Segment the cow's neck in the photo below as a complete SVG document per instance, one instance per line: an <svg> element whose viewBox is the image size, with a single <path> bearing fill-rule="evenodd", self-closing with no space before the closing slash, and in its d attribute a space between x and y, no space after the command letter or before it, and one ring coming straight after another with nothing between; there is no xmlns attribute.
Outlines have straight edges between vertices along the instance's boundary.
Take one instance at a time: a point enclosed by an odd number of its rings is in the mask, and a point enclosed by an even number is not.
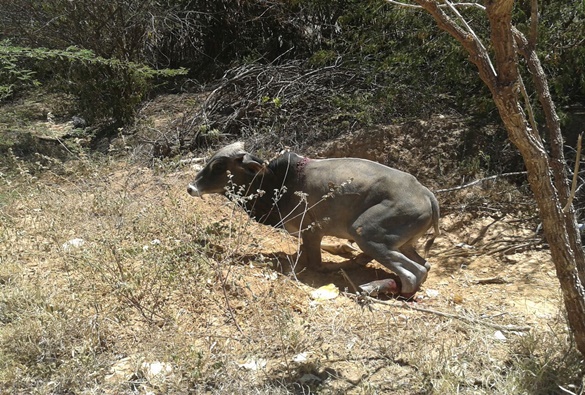
<svg viewBox="0 0 585 395"><path fill-rule="evenodd" d="M300 198L294 193L303 190L304 178L304 168L308 160L293 153L286 153L271 161L268 165L268 169L262 177L257 177L251 184L249 190L256 196L245 203L246 208L251 216L259 222L267 225L279 227L283 226L283 220L297 204ZM261 196L255 191L259 190L265 191Z"/></svg>

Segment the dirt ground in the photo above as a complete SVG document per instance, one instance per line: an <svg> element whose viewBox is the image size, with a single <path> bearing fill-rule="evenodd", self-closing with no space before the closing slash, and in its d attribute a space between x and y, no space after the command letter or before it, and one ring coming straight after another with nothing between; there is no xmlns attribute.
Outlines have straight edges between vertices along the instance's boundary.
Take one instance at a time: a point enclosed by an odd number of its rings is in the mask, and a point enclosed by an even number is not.
<svg viewBox="0 0 585 395"><path fill-rule="evenodd" d="M441 219L442 234L436 239L428 258L432 265L428 279L412 301L413 306L433 308L453 307L457 310L473 309L481 306L482 314L488 318L490 312L496 317L501 315L520 316L518 325L544 325L559 313L561 293L549 252L531 224L523 224L521 220L514 217L470 219L464 214L451 214ZM284 232L252 223L253 232L262 240L245 252L252 257L265 256L278 271L289 272L291 264L295 263L298 241ZM334 264L359 256L359 247L356 252L340 255L335 255L322 250L323 261L331 265L332 273L317 272L302 268L295 278L313 289L332 283L341 290L354 293L353 287L339 270L333 270ZM345 271L355 286L386 278L395 278L388 269L374 261L363 267L356 265L355 269ZM204 201L197 199L194 203L198 210L217 213L223 202L220 197L206 197ZM326 237L323 242L343 244L344 240ZM209 216L209 221L221 221L222 218Z"/></svg>
<svg viewBox="0 0 585 395"><path fill-rule="evenodd" d="M362 332L361 341L371 344L351 349L351 336L341 331L327 341L327 349L338 350L337 358L326 358L337 361L319 372L319 384L324 377L337 377L327 381L330 393L364 393L363 386L368 382L377 389L370 393L419 393L523 393L518 389L503 389L479 379L472 379L467 391L437 384L423 385L415 373L426 358L404 345L400 345L401 340L425 348L419 341L452 346L456 356L442 357L429 350L428 363L448 367L450 357L462 362L466 357L459 354L485 353L492 366L483 362L468 367L480 376L504 369L515 342L551 327L566 329L562 315L561 295L550 255L531 222L523 216L503 215L495 212L493 217L475 218L465 212L449 214L441 218L442 235L436 239L429 256L432 267L428 279L413 299L407 302L380 294L377 299L387 304L371 302L364 307L352 296L353 287L339 270L326 274L303 269L295 277L287 270L290 263L295 261L298 241L281 231L253 223L246 225L254 239L240 252L248 266L230 275L241 279L236 282L248 297L233 301L235 309L246 311L247 300L275 293L303 319L316 314L321 317L320 325L326 325L327 320L343 320L330 325L342 325L349 333ZM225 211L225 198L217 196L193 200L191 204L210 223L228 221L233 211ZM396 276L374 261L366 267L345 272L355 285ZM376 340L364 338L368 334L380 340L391 334L395 346L390 353L393 363L371 364L372 351L380 347ZM317 301L311 297L313 290L333 283L343 294L331 300ZM341 256L323 252L323 260L332 265L357 255L359 251ZM319 359L319 353L328 353L321 347L311 348L313 357ZM432 327L425 337L419 334L428 326ZM344 241L328 237L327 242L336 243ZM417 363L412 363L410 352L416 354ZM401 332L410 328L413 333L402 336ZM370 359L365 372L363 359ZM340 352L349 347L348 354ZM458 336L467 339L462 343Z"/></svg>
<svg viewBox="0 0 585 395"><path fill-rule="evenodd" d="M51 176L36 180L31 190L5 207L0 259L12 263L2 269L7 306L26 306L14 314L24 317L4 327L7 349L41 338L31 350L46 350L48 339L61 339L51 351L64 361L96 358L100 366L82 369L95 379L81 378L86 392L113 393L293 393L352 394L545 393L556 381L549 378L550 357L558 355L566 361L567 329L562 314L559 289L548 251L534 232L532 223L511 215L475 218L463 211L449 213L441 218L442 235L437 238L428 258L433 266L421 290L408 302L382 295L371 300L356 300L353 288L339 271L326 274L301 269L295 277L286 266L295 259L298 241L285 233L253 222L221 196L194 198L185 193L194 171L185 168L163 173L140 167L114 164L104 169L95 168L77 181ZM355 285L393 276L374 261L365 268L345 271ZM40 393L54 393L55 383L75 382L67 371L62 379L50 376ZM318 298L312 292L331 283L342 293L332 298ZM352 257L323 253L324 261L334 264ZM84 246L65 247L66 243L77 238L85 240ZM544 359L542 367L520 368L525 364ZM536 372L538 380L521 369ZM547 390L525 392L536 386ZM31 388L28 380L20 388Z"/></svg>
<svg viewBox="0 0 585 395"><path fill-rule="evenodd" d="M374 298L357 297L353 286L394 276L374 261L365 267L325 274L297 267L296 275L291 270L300 242L284 232L255 223L222 196L190 197L185 190L197 170L186 161L162 161L143 166L122 155L95 162L86 158L30 174L21 168L21 176L0 175L3 188L0 199L0 266L2 351L1 387L14 394L93 393L116 394L214 394L237 393L278 394L550 394L583 392L580 370L564 317L560 290L548 249L535 230L537 223L530 198L514 184L497 181L437 194L441 204L440 234L427 257L433 266L427 280L412 300L405 301L384 294ZM443 118L429 125L419 122L407 126L421 134L401 135L396 127L380 128L365 135L347 136L302 154L314 156L362 156L412 172L433 191L461 183L449 146L460 137L462 124ZM323 252L323 260L333 266L359 254L355 251L342 256ZM424 136L430 132L439 141L429 151ZM326 286L326 297L313 293ZM79 246L68 243L84 240Z"/></svg>

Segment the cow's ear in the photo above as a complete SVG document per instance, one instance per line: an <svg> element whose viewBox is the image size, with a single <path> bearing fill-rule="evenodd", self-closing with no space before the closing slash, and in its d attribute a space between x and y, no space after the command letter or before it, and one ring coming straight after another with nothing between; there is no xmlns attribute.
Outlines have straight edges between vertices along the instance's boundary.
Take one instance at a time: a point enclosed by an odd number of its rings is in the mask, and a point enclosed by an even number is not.
<svg viewBox="0 0 585 395"><path fill-rule="evenodd" d="M266 166L262 163L257 160L249 154L245 154L242 159L242 165L245 170L250 173L255 174L259 174L265 171L266 170Z"/></svg>
<svg viewBox="0 0 585 395"><path fill-rule="evenodd" d="M226 159L224 158L218 158L213 160L207 165L210 172L222 173L226 171L227 169L228 164Z"/></svg>

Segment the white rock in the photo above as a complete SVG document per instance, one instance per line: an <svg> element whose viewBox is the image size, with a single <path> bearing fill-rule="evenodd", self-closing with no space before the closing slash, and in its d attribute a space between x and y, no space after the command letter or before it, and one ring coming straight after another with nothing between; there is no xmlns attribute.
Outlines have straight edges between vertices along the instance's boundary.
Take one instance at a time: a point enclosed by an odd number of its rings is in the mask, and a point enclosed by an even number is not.
<svg viewBox="0 0 585 395"><path fill-rule="evenodd" d="M168 374L172 372L172 366L167 363L156 361L151 363L147 362L143 362L142 367L147 377L152 377L156 376L160 374Z"/></svg>
<svg viewBox="0 0 585 395"><path fill-rule="evenodd" d="M506 336L500 331L499 330L495 332L493 336L496 340L505 341L507 340Z"/></svg>
<svg viewBox="0 0 585 395"><path fill-rule="evenodd" d="M247 370L255 371L261 369L265 367L267 363L267 361L263 359L256 359L252 358L241 364L238 364L238 366Z"/></svg>
<svg viewBox="0 0 585 395"><path fill-rule="evenodd" d="M85 243L85 240L81 238L75 238L65 242L62 246L62 247L64 251L68 251L74 248L78 248L82 247Z"/></svg>
<svg viewBox="0 0 585 395"><path fill-rule="evenodd" d="M303 352L298 354L293 357L293 361L296 362L301 363L307 361L307 353L305 352Z"/></svg>

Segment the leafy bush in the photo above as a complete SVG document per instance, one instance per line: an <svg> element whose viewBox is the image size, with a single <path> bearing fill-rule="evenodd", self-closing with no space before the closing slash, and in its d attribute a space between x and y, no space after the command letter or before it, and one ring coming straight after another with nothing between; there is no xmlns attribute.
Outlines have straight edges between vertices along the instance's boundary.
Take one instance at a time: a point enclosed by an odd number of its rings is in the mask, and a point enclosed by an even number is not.
<svg viewBox="0 0 585 395"><path fill-rule="evenodd" d="M578 103L582 103L585 96L585 47L582 40L585 35L585 1L576 2L568 0L563 0L556 2L544 3L540 4L539 47L540 57L545 66L556 103L564 105ZM522 16L527 19L527 10Z"/></svg>
<svg viewBox="0 0 585 395"><path fill-rule="evenodd" d="M19 45L63 49L72 46L91 50L99 56L149 64L156 68L175 67L189 67L192 71L192 75L198 79L218 76L237 59L250 58L275 59L288 51L290 56L303 52L303 33L296 23L294 9L289 2L280 0L275 2L216 0L79 0L74 2L67 0L51 0L40 2L32 2L28 0L13 0L3 6L0 24L4 24L8 37L13 38Z"/></svg>
<svg viewBox="0 0 585 395"><path fill-rule="evenodd" d="M132 119L136 108L157 79L169 76L167 68L189 67L189 76L199 83L225 84L234 73L250 67L255 74L248 74L233 85L222 86L211 99L228 99L217 106L187 115L180 131L172 136L161 130L162 155L178 153L167 146L192 149L226 134L245 135L264 140L285 135L285 143L294 145L299 141L315 141L376 123L388 124L400 119L458 112L486 122L498 121L491 97L461 47L437 28L427 13L390 4L381 0L278 0L267 2L260 0L233 1L185 0L97 0L31 2L27 0L11 0L0 16L3 37L9 37L19 54L0 52L0 99L39 83L77 96L79 110L87 120L109 120L118 125ZM579 103L585 94L585 87L582 39L585 27L584 4L564 0L540 5L539 46L556 100L562 105ZM488 35L487 21L481 9L465 6L461 11L480 37ZM527 29L530 16L529 1L516 6L515 22L521 30ZM300 82L318 82L310 89L280 89L286 81L266 78L276 73L290 80L289 87L298 87ZM332 67L343 72L344 78L313 79Z"/></svg>
<svg viewBox="0 0 585 395"><path fill-rule="evenodd" d="M149 22L153 15L157 15L157 2L152 0L116 0L112 1L78 0L74 2L66 0L49 0L38 2L27 0L12 0L3 3L3 12L0 21L4 26L4 31L19 45L25 46L64 49L73 46L91 50L96 54L105 58L115 58L127 61L141 61L144 48L144 43L151 25Z"/></svg>
<svg viewBox="0 0 585 395"><path fill-rule="evenodd" d="M32 86L38 86L40 83L35 77L34 71L20 66L18 56L8 53L0 53L0 101L10 98L14 93Z"/></svg>
<svg viewBox="0 0 585 395"><path fill-rule="evenodd" d="M64 50L41 48L18 47L4 40L0 45L0 92L4 93L2 98L6 99L17 92L33 85L38 85L42 82L51 90L73 94L78 100L77 105L80 113L89 123L104 120L112 121L116 124L124 124L132 119L138 105L159 79L174 77L185 73L184 69L172 70L168 69L156 70L141 64L96 56L92 51L71 47Z"/></svg>

